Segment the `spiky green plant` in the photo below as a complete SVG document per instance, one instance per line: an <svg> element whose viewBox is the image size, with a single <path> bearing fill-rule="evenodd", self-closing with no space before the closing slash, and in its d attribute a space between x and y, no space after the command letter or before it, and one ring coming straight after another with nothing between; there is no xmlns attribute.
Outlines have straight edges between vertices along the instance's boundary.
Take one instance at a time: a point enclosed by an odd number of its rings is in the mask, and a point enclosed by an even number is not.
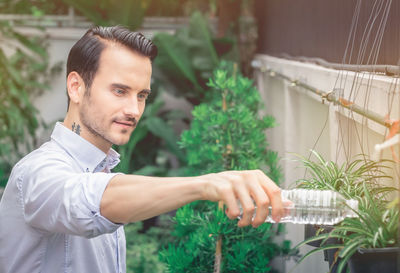
<svg viewBox="0 0 400 273"><path fill-rule="evenodd" d="M364 183L373 194L378 194L386 192L390 192L397 189L390 187L379 186L379 181L382 179L390 179L392 178L386 174L389 167L384 164L389 162L389 160L385 160L377 162L369 159L364 155L360 155L351 160L340 165L335 162L325 160L317 151L313 150L311 152L314 156L316 160L313 160L300 155L298 155L298 161L301 162L306 171L306 176L296 181L296 187L309 189L332 190L341 193L344 197L348 199L360 197L364 196Z"/></svg>
<svg viewBox="0 0 400 273"><path fill-rule="evenodd" d="M393 178L387 174L390 168L384 164L389 162L388 160L377 162L370 160L364 155L360 155L353 160L340 165L332 161L326 161L317 151L312 151L316 161L300 156L300 161L306 169L307 177L297 180L297 186L302 188L326 190L332 190L340 193L346 198L359 200L359 205L358 210L354 212L359 216L355 218L347 218L337 225L328 233L319 234L322 229L316 232L317 235L305 240L295 247L297 250L305 244L322 240L320 246L304 255L298 262L299 263L314 253L325 250L334 249L338 249L335 262L338 262L337 273L342 272L345 268L346 264L353 254L360 248L378 248L396 246L398 238L399 216L398 198L389 203L389 194L399 190L396 188L382 185L382 179L389 180ZM338 243L332 244L328 243L328 239L333 239Z"/></svg>
<svg viewBox="0 0 400 273"><path fill-rule="evenodd" d="M301 242L295 249L297 249L304 244L323 239L321 246L309 252L300 259L299 263L314 253L320 251L331 249L339 249L337 257L341 258L338 264L337 273L341 273L344 269L348 261L357 250L361 248L379 248L396 246L398 242L399 216L398 198L391 202L387 202L378 197L372 195L365 183L362 187L365 195L359 199L359 207L357 213L358 217L354 218L346 218L341 223L334 227L331 232L318 235ZM337 239L342 243L332 245L326 243L329 238Z"/></svg>

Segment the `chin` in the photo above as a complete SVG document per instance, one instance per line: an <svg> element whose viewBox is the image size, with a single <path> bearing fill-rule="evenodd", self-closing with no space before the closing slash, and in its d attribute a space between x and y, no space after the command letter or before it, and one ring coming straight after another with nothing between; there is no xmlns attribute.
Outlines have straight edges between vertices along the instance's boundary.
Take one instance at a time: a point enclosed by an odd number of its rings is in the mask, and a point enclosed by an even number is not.
<svg viewBox="0 0 400 273"><path fill-rule="evenodd" d="M115 137L112 142L112 144L119 146L123 145L127 143L128 143L128 142L130 138L128 137Z"/></svg>
<svg viewBox="0 0 400 273"><path fill-rule="evenodd" d="M127 143L128 143L129 139L125 140L119 140L111 142L115 145L120 146L121 146Z"/></svg>

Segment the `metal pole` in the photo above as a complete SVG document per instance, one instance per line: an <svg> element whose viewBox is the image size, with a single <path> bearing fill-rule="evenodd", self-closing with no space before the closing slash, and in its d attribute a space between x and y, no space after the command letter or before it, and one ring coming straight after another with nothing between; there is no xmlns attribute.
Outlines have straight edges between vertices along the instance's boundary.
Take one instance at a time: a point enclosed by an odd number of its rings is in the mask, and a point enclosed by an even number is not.
<svg viewBox="0 0 400 273"><path fill-rule="evenodd" d="M272 77L278 77L290 82L293 86L297 86L301 87L318 95L323 99L346 108L371 120L388 128L392 127L392 123L390 122L384 117L372 111L363 108L346 99L339 96L336 96L335 92L328 92L322 91L303 82L296 80L294 80L283 74L272 70L262 66L259 61L253 61L251 65L255 68L258 68L261 72L266 73Z"/></svg>

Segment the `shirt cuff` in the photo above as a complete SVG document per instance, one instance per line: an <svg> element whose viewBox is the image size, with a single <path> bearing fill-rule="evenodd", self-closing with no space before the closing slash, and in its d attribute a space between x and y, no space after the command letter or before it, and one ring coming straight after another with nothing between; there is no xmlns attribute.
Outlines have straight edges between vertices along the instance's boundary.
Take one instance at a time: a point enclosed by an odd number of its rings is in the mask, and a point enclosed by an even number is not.
<svg viewBox="0 0 400 273"><path fill-rule="evenodd" d="M111 179L117 175L121 175L121 173L106 173L99 172L95 173L90 173L91 179L88 179L84 186L84 191L85 195L90 211L90 217L93 217L94 228L92 236L94 237L106 233L111 233L117 230L123 224L114 223L103 216L100 212L100 206L103 194L107 186Z"/></svg>

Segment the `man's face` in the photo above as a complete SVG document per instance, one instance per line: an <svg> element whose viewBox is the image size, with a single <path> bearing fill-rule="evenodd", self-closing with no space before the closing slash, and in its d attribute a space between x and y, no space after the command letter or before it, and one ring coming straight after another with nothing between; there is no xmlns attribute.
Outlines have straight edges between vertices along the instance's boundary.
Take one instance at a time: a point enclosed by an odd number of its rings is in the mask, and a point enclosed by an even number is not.
<svg viewBox="0 0 400 273"><path fill-rule="evenodd" d="M100 147L106 147L112 144L121 145L127 143L137 123L142 115L145 108L145 101L150 92L150 83L152 70L150 59L139 54L121 45L109 42L103 51L100 58L99 68L93 80L90 90L86 90L79 111L80 119L84 128L89 134L89 141Z"/></svg>

